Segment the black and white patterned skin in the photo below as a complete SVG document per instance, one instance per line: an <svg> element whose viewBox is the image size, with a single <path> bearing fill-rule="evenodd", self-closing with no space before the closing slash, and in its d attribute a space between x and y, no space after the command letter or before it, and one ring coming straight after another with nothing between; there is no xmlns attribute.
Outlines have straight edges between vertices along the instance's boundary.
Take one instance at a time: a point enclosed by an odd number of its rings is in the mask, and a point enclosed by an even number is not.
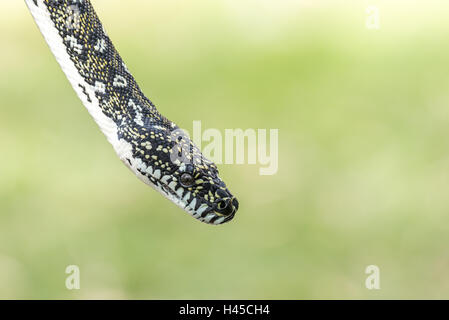
<svg viewBox="0 0 449 320"><path fill-rule="evenodd" d="M77 94L114 148L119 157L139 178L197 219L210 224L220 224L232 220L238 208L238 202L220 178L215 164L204 157L201 152L177 125L163 116L149 99L145 97L108 37L89 0L25 0L39 28Z"/></svg>

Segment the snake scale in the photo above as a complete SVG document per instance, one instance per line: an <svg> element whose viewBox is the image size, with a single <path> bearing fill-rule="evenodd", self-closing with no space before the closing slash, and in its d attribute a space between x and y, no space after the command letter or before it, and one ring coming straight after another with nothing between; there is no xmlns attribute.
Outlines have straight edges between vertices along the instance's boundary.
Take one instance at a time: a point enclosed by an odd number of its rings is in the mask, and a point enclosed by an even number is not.
<svg viewBox="0 0 449 320"><path fill-rule="evenodd" d="M142 92L112 43L89 0L24 0L46 41L76 93L113 147L118 156L135 175L195 218L205 223L217 225L230 221L238 209L238 201L231 193L219 176L217 166L203 155L199 149L177 125L163 116Z"/></svg>

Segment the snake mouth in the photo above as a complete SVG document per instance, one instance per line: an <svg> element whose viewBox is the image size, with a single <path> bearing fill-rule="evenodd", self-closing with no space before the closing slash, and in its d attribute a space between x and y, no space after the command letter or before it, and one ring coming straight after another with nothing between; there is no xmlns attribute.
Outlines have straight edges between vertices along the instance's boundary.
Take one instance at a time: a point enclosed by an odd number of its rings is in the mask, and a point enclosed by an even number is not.
<svg viewBox="0 0 449 320"><path fill-rule="evenodd" d="M206 215L205 213L206 218L210 213L212 213L216 216L206 223L217 225L226 223L230 221L234 218L236 213L238 210L238 201L234 198L233 197L230 201L231 205L231 210L224 212L222 211L224 210L211 209Z"/></svg>
<svg viewBox="0 0 449 320"><path fill-rule="evenodd" d="M226 223L230 221L234 218L235 214L236 211L235 211L229 215L226 216L221 213L216 211L212 208L211 209L204 212L199 216L195 214L194 212L193 217L201 221L202 222L212 225L220 225Z"/></svg>
<svg viewBox="0 0 449 320"><path fill-rule="evenodd" d="M222 223L225 223L231 221L234 217L237 210L233 210L235 211L230 215L226 217Z"/></svg>
<svg viewBox="0 0 449 320"><path fill-rule="evenodd" d="M165 183L159 180L157 182L162 190L164 192L168 195L176 197L178 197L176 193Z"/></svg>
<svg viewBox="0 0 449 320"><path fill-rule="evenodd" d="M218 225L226 223L233 219L238 209L238 201L234 198L229 199L228 204L229 202L228 210L224 211L217 208L216 205L211 205L205 202L200 201L196 198L189 197L188 199L180 197L180 195L176 192L167 184L160 180L157 180L157 184L162 192L168 197L172 198L177 199L178 205L196 219L202 222L213 225Z"/></svg>
<svg viewBox="0 0 449 320"><path fill-rule="evenodd" d="M151 169L148 173L147 168L138 168L137 170L142 177L147 177L147 180L142 180L151 186L183 210L196 219L207 224L218 225L231 221L234 217L238 209L238 201L233 197L226 198L221 200L227 204L219 206L218 203L209 203L199 198L194 197L192 193L186 190L181 187L177 187L169 177L171 175L161 175L160 171L157 170L155 175Z"/></svg>
<svg viewBox="0 0 449 320"><path fill-rule="evenodd" d="M210 205L208 209L201 213L193 214L194 217L203 222L214 225L218 225L226 223L232 220L238 210L239 204L235 197L231 197L225 200L221 200L218 202L225 202L227 206L222 207L217 203Z"/></svg>

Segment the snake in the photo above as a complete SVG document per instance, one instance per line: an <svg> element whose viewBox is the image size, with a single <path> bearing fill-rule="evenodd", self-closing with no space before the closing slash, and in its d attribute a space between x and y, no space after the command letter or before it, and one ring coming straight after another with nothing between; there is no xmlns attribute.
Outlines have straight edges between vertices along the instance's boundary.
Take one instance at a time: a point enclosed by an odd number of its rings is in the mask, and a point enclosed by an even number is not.
<svg viewBox="0 0 449 320"><path fill-rule="evenodd" d="M133 76L115 48L97 15L90 0L24 0L49 47L77 95L110 143L121 161L140 179L197 220L212 225L220 225L233 219L239 207L239 202L220 177L217 165L205 157L186 132L161 114L156 107L142 92Z"/></svg>

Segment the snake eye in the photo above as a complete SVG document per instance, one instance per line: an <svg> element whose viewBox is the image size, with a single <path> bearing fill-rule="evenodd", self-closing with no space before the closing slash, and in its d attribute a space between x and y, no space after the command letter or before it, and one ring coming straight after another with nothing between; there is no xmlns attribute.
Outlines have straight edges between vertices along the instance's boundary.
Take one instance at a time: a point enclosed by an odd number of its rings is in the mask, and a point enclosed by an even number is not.
<svg viewBox="0 0 449 320"><path fill-rule="evenodd" d="M187 187L189 187L193 185L194 183L194 179L192 175L188 173L183 173L180 178L180 182L182 186Z"/></svg>

